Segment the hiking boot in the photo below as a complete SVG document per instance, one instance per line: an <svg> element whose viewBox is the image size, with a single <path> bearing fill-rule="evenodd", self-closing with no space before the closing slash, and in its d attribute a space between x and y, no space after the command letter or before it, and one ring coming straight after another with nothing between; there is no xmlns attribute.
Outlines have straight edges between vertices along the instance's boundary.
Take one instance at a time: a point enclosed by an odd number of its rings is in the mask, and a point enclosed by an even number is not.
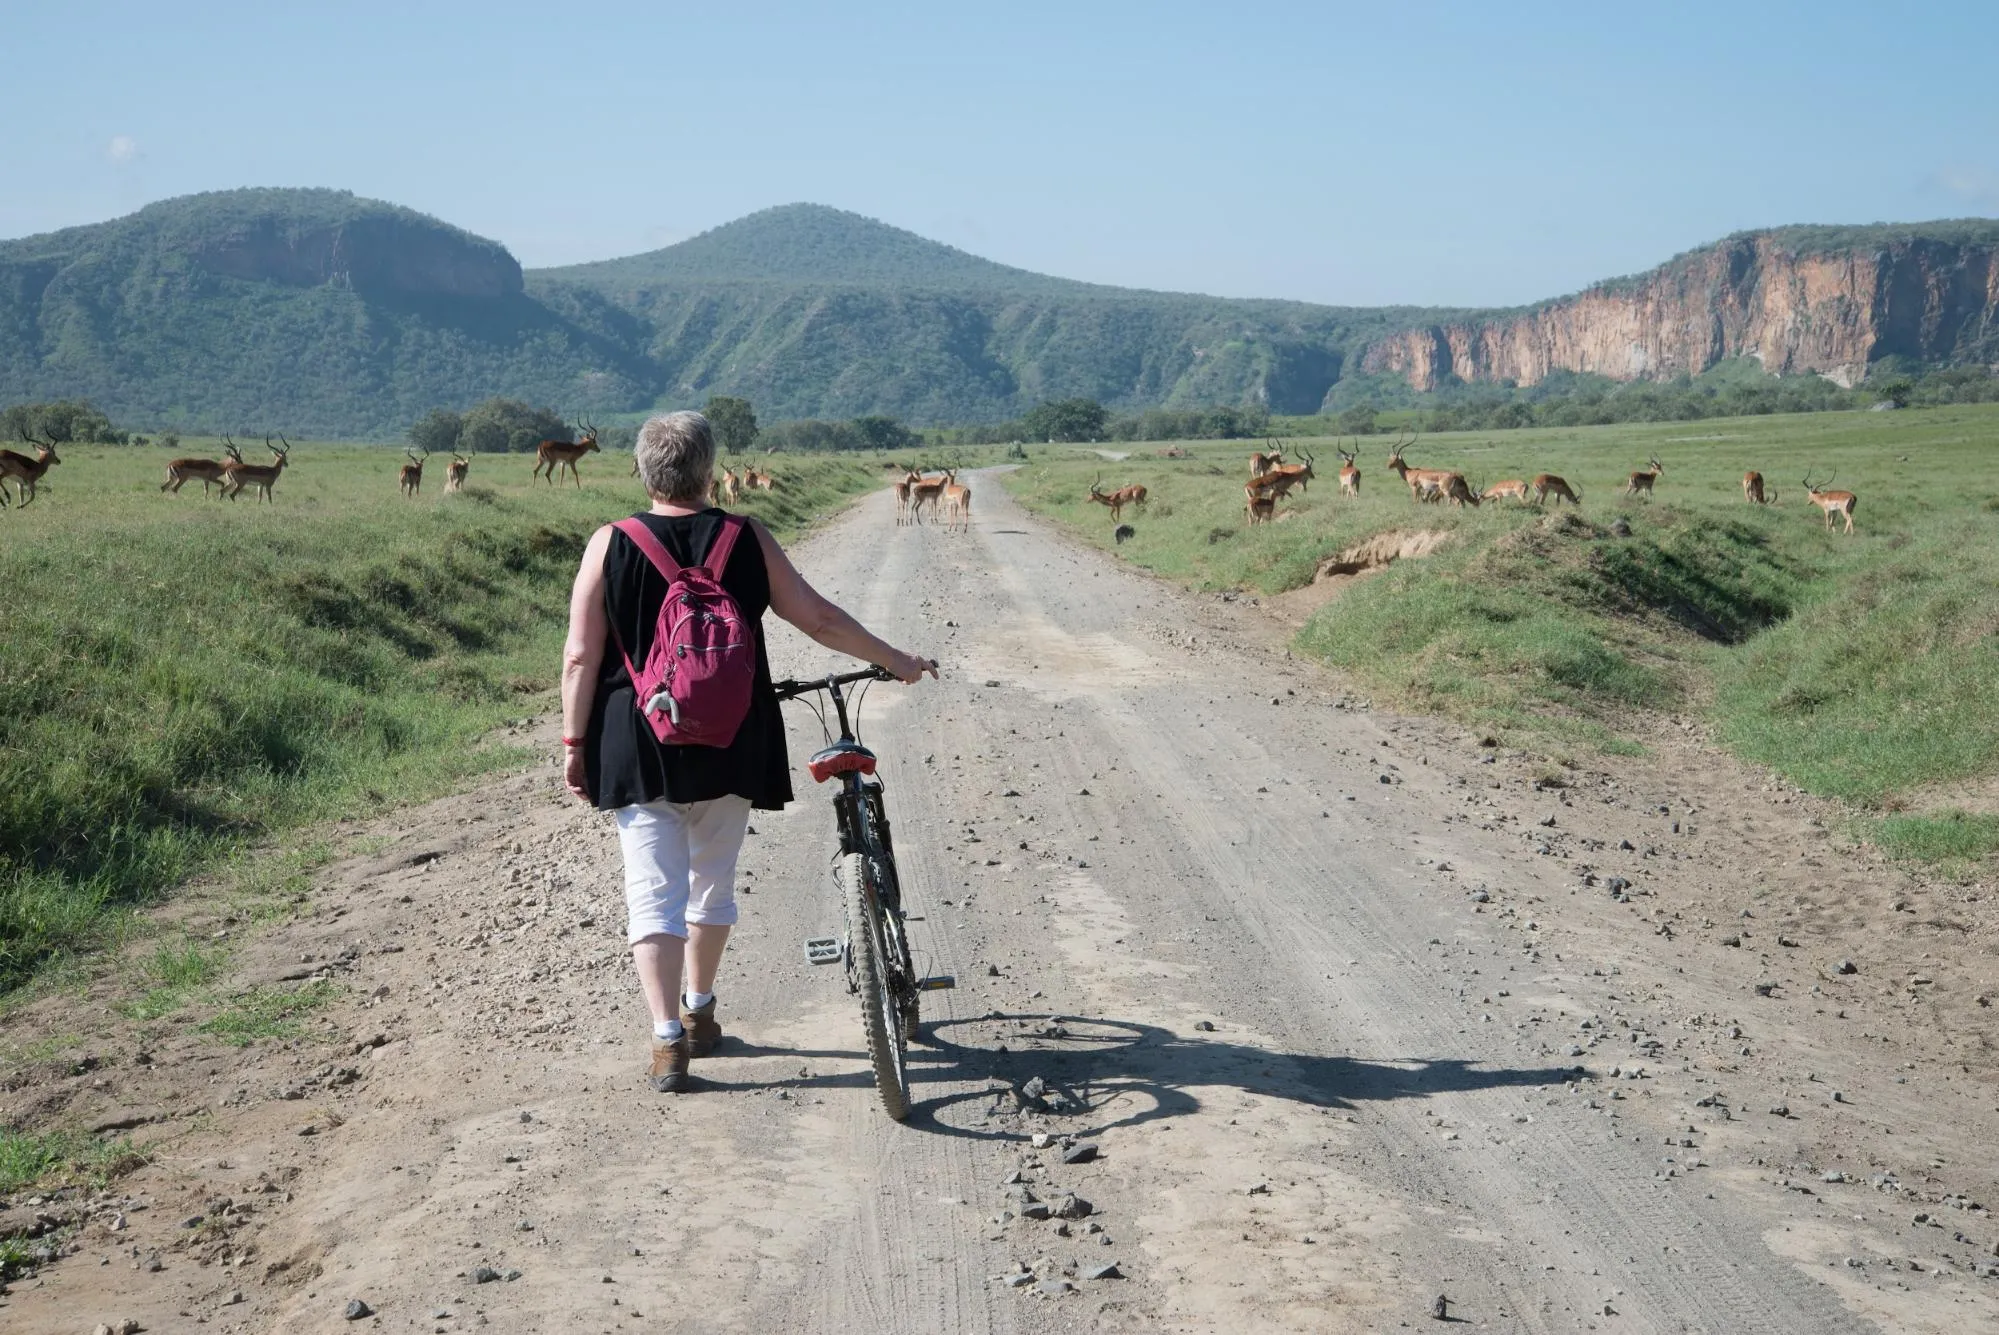
<svg viewBox="0 0 1999 1335"><path fill-rule="evenodd" d="M655 1091L665 1093L683 1093L689 1086L689 1062L692 1054L689 1036L684 1031L680 1038L670 1041L654 1039L648 1082Z"/></svg>
<svg viewBox="0 0 1999 1335"><path fill-rule="evenodd" d="M691 1055L695 1057L706 1057L713 1051L722 1037L722 1030L715 1018L716 999L713 995L703 1006L696 1008L687 1007L683 997L682 1022L691 1044Z"/></svg>

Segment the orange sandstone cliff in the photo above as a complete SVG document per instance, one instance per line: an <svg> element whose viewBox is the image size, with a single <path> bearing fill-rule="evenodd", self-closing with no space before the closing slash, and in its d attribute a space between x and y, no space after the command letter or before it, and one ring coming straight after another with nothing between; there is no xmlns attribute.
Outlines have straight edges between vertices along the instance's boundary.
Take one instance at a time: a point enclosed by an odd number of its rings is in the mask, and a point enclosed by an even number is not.
<svg viewBox="0 0 1999 1335"><path fill-rule="evenodd" d="M1589 372L1620 380L1659 379L1700 372L1727 358L1752 357L1773 374L1820 373L1849 386L1863 378L1870 363L1893 354L1929 363L1999 361L1999 225L1971 223L1944 237L1887 229L1865 229L1833 246L1818 229L1780 229L1734 236L1631 279L1616 280L1526 311L1411 329L1369 345L1362 355L1362 371L1398 373L1419 390L1432 390L1453 376L1465 382L1510 380L1528 386L1557 371Z"/></svg>

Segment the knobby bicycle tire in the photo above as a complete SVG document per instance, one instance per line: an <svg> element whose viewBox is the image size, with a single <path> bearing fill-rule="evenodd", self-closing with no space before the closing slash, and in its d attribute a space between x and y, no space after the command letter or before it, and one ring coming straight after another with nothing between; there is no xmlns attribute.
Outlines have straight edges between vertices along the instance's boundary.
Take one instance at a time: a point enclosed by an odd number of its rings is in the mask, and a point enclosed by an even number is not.
<svg viewBox="0 0 1999 1335"><path fill-rule="evenodd" d="M860 997L869 1057L879 1097L888 1116L898 1122L905 1120L910 1108L904 1039L897 1005L888 992L889 973L881 956L883 945L874 897L868 890L869 870L865 854L851 853L840 858L839 873L847 919L849 959Z"/></svg>

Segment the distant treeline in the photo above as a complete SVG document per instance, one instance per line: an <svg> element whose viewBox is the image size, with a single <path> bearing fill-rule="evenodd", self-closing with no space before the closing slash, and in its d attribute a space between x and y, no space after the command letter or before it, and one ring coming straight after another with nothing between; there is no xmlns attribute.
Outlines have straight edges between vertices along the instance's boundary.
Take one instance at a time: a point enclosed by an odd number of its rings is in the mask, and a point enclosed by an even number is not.
<svg viewBox="0 0 1999 1335"><path fill-rule="evenodd" d="M1271 415L1262 405L1246 407L1224 406L1178 409L1158 408L1127 416L1116 416L1095 400L1075 398L1042 403L1016 421L932 430L929 437L946 444L989 444L1023 442L1162 441L1193 439L1238 439L1264 436L1270 431Z"/></svg>

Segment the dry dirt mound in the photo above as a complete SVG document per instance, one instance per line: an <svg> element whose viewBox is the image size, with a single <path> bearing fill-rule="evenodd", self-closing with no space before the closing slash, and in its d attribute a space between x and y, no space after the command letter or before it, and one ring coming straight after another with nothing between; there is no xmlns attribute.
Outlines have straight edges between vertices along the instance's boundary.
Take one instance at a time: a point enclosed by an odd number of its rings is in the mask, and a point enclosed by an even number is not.
<svg viewBox="0 0 1999 1335"><path fill-rule="evenodd" d="M1384 569L1396 560L1428 557L1449 538L1448 532L1439 530L1391 530L1375 534L1359 543L1321 560L1310 585L1267 599L1265 605L1279 620L1301 626L1313 613L1344 591L1356 578Z"/></svg>

